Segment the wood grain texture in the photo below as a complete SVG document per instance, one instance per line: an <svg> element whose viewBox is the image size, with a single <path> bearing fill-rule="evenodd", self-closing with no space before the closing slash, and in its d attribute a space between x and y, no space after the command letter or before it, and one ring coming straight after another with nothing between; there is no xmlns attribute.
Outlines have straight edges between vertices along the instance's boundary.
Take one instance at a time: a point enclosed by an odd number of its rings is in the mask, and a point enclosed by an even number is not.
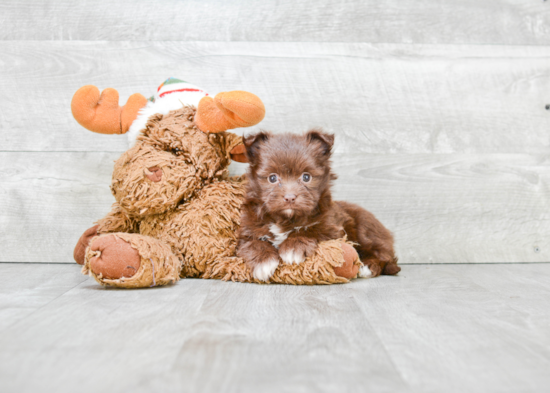
<svg viewBox="0 0 550 393"><path fill-rule="evenodd" d="M8 264L0 263L0 277L2 277L2 284L0 288L0 332L20 322L41 308L53 301L81 283L88 280L86 276L79 274L80 266L55 265L15 264Z"/></svg>
<svg viewBox="0 0 550 393"><path fill-rule="evenodd" d="M0 275L14 285L2 290L0 309L27 302L44 305L3 329L0 338L0 390L7 393L41 391L72 392L96 392L99 386L110 392L294 392L461 392L543 392L550 382L550 332L550 264L502 265L405 266L399 276L357 280L349 284L326 287L302 287L230 283L208 280L183 280L171 287L124 291L104 288L80 274L75 266L27 265L0 264ZM71 290L64 284L71 279L49 281L50 291L26 284L30 277L61 275L87 279ZM55 289L61 294L54 300L49 293Z"/></svg>
<svg viewBox="0 0 550 393"><path fill-rule="evenodd" d="M550 333L547 327L550 322L550 307L548 302L550 294L550 264L537 265L481 265L405 266L397 280L372 280L367 283L355 282L350 285L354 299L372 323L373 327L400 374L414 392L544 392L550 381Z"/></svg>
<svg viewBox="0 0 550 393"><path fill-rule="evenodd" d="M179 350L172 368L178 372L172 380L179 385L186 385L187 391L270 392L294 392L313 391L318 392L359 391L361 386L380 392L409 391L400 376L395 370L368 321L351 298L345 287L337 286L330 288L320 287L303 290L297 287L238 285L233 286L217 285L212 287L201 309L202 324L197 324L194 333ZM165 377L160 375L159 382Z"/></svg>
<svg viewBox="0 0 550 393"><path fill-rule="evenodd" d="M68 389L86 392L97 391L99 385L106 391L126 391L129 384L142 385L137 391L144 391L144 384L159 373L170 369L177 350L185 341L208 292L206 281L196 280L196 284L148 290L126 291L106 290L89 278L85 282L5 330L0 353L0 391L5 392L23 392L40 390L45 392L64 391L72 380L78 384ZM81 276L76 266L65 266L72 269L75 276ZM24 280L25 276L10 276Z"/></svg>
<svg viewBox="0 0 550 393"><path fill-rule="evenodd" d="M357 154L336 154L333 159L335 171L340 176L334 187L335 198L357 203L371 211L395 234L398 254L402 263L535 262L550 262L550 197L549 192L550 160L548 155L504 154L468 155L450 154L372 155ZM0 172L0 236L3 240L0 262L72 262L72 251L80 235L97 220L105 215L114 201L109 190L113 161L119 157L117 153L46 152L28 153L9 152L0 154L0 167L10 169ZM239 174L245 170L246 164L233 164L232 173Z"/></svg>
<svg viewBox="0 0 550 393"><path fill-rule="evenodd" d="M398 255L403 263L482 262L550 262L550 248L550 159L549 155L506 155L502 154L486 155L366 155L356 154L335 156L335 167L340 177L335 188L335 198L355 202L373 212L395 235Z"/></svg>
<svg viewBox="0 0 550 393"><path fill-rule="evenodd" d="M81 234L97 220L107 214L114 199L111 194L109 188L114 162L120 155L116 153L52 153L0 153L0 210L0 236L2 243L0 254L0 262L73 262L73 249Z"/></svg>
<svg viewBox="0 0 550 393"><path fill-rule="evenodd" d="M0 5L0 40L117 40L184 41L194 40L207 41L304 41L463 44L505 44L548 45L550 41L550 7L543 1L501 0L458 0L451 2L426 0L406 1L347 0L337 2L326 0L291 1L287 0L244 0L238 1L206 0L179 1L175 0L137 1L127 0L112 2L101 0L62 1L56 0L37 1L5 0Z"/></svg>
<svg viewBox="0 0 550 393"><path fill-rule="evenodd" d="M77 89L86 84L94 84L102 88L115 87L120 91L122 104L131 93L140 92L148 97L167 76L181 77L205 88L212 93L236 89L250 90L262 98L267 108L267 115L260 127L273 130L301 132L312 126L320 126L339 135L339 152L394 153L549 153L550 112L544 109L550 102L550 47L393 45L308 43L114 42L5 42L0 42L0 90L13 93L0 96L0 127L3 136L2 151L124 151L127 147L126 136L109 136L90 133L78 125L71 115L70 100Z"/></svg>

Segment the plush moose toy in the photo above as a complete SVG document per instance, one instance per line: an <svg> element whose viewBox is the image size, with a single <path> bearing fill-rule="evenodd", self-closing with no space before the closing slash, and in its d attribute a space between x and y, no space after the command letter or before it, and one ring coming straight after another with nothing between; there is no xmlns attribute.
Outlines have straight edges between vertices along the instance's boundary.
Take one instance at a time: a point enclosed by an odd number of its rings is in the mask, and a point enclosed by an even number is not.
<svg viewBox="0 0 550 393"><path fill-rule="evenodd" d="M236 231L239 225L240 207L244 198L244 177L229 177L228 168L231 160L246 162L246 154L241 137L226 131L233 128L254 126L264 118L265 110L262 101L255 95L242 91L221 92L212 98L200 88L171 77L159 87L156 94L148 100L140 94L132 95L124 107L118 106L118 91L109 88L100 93L95 86L84 86L75 93L71 104L73 116L80 124L91 131L107 134L129 133L131 147L115 163L111 186L115 200L111 212L81 236L74 252L75 261L83 265L83 273L91 275L102 285L135 288L171 284L184 277L197 277L257 283L246 264L236 256ZM287 265L282 262L269 282L295 284L325 284L346 282L357 275L360 264L356 251L345 239L322 242L315 255L298 265Z"/></svg>

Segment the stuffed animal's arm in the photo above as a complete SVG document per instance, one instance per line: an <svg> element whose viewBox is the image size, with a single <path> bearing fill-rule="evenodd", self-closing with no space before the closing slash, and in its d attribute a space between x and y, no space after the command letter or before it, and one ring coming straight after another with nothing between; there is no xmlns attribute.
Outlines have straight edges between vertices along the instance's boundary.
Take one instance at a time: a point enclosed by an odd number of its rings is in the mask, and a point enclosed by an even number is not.
<svg viewBox="0 0 550 393"><path fill-rule="evenodd" d="M111 211L103 218L97 221L98 226L97 233L99 234L119 232L134 233L139 233L139 224L136 220L131 218L125 213L117 202L115 202L112 207Z"/></svg>
<svg viewBox="0 0 550 393"><path fill-rule="evenodd" d="M111 212L106 216L98 221L95 225L84 232L79 239L75 247L73 255L76 262L82 265L84 262L86 250L91 240L98 235L117 232L133 233L137 233L139 230L138 222L132 219L125 214L118 204L114 202Z"/></svg>

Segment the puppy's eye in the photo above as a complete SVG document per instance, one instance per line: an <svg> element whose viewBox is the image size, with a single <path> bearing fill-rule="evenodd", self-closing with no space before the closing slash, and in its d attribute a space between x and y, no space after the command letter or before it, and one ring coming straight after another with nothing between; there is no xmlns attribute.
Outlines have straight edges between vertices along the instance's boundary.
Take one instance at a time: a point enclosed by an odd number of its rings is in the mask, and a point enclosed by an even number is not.
<svg viewBox="0 0 550 393"><path fill-rule="evenodd" d="M271 174L270 176L269 174L268 181L271 183L276 183L278 180L278 176L275 174Z"/></svg>
<svg viewBox="0 0 550 393"><path fill-rule="evenodd" d="M181 154L181 150L178 148L174 148L170 150L171 153L176 155L180 155Z"/></svg>
<svg viewBox="0 0 550 393"><path fill-rule="evenodd" d="M302 181L308 183L306 182L310 182L312 177L311 176L309 173L305 173L303 174L302 175Z"/></svg>

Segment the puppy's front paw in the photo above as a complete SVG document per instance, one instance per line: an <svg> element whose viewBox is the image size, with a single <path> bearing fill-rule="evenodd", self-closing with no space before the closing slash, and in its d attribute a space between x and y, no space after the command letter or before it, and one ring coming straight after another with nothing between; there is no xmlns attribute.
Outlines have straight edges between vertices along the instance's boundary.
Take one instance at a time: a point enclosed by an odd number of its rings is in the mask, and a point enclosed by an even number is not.
<svg viewBox="0 0 550 393"><path fill-rule="evenodd" d="M243 259L252 271L252 276L256 279L262 281L268 281L269 279L274 273L279 263L277 251L273 245L265 241L259 240L250 240L248 241L242 241L237 248L237 255Z"/></svg>
<svg viewBox="0 0 550 393"><path fill-rule="evenodd" d="M280 256L283 261L287 264L298 264L302 263L305 259L306 258L303 252L301 252L298 250L289 250L285 252L280 252Z"/></svg>
<svg viewBox="0 0 550 393"><path fill-rule="evenodd" d="M279 251L279 255L283 261L283 262L288 264L291 265L295 264L298 265L304 261L306 260L306 256L304 252L302 250L298 249L290 249L290 248L285 251Z"/></svg>
<svg viewBox="0 0 550 393"><path fill-rule="evenodd" d="M279 264L278 259L273 258L264 261L255 265L253 269L253 277L258 280L263 281L268 281L271 276L273 275Z"/></svg>
<svg viewBox="0 0 550 393"><path fill-rule="evenodd" d="M315 240L306 238L291 238L285 240L281 245L279 249L279 255L283 261L287 264L299 264L303 262L306 258L312 256L317 246L317 242Z"/></svg>

